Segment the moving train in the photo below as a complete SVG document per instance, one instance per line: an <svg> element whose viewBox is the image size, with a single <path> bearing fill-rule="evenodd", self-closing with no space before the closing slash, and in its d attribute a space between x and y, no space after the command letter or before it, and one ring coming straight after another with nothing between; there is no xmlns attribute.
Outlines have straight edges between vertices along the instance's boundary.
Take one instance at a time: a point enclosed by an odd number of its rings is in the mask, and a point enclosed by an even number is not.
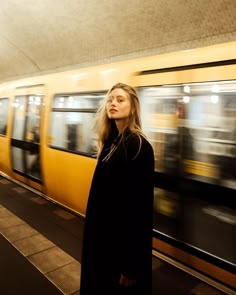
<svg viewBox="0 0 236 295"><path fill-rule="evenodd" d="M235 273L236 259L235 243L236 215L235 201L236 191L236 41L207 47L116 62L99 66L78 68L6 82L0 85L0 171L1 175L19 183L76 214L84 216L90 184L96 163L95 153L97 141L93 128L94 117L101 101L110 87L118 81L135 86L140 96L143 129L154 148L155 156L155 187L153 237L153 249L188 266L232 288L236 287Z"/></svg>

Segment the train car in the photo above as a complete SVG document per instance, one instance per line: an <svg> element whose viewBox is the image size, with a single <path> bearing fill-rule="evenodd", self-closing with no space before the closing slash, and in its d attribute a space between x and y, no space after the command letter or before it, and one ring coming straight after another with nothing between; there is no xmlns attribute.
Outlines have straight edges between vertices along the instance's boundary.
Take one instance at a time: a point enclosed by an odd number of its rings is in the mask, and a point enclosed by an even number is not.
<svg viewBox="0 0 236 295"><path fill-rule="evenodd" d="M42 196L77 214L84 216L90 184L96 162L95 154L97 142L93 127L95 113L109 88L118 81L135 86L140 96L143 128L154 149L155 155L155 187L153 237L153 249L201 272L232 288L236 287L235 273L236 257L235 245L236 213L235 203L236 181L236 42L202 48L146 57L97 66L31 77L3 83L0 87L0 171L2 175L35 191Z"/></svg>

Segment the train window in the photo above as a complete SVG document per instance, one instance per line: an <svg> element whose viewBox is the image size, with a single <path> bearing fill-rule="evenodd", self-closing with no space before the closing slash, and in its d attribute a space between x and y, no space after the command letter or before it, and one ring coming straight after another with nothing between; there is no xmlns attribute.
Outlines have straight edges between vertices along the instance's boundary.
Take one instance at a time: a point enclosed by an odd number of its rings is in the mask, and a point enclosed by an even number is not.
<svg viewBox="0 0 236 295"><path fill-rule="evenodd" d="M95 95L81 95L83 96L77 95L69 95L71 96L59 95L61 96L56 96L53 101L53 108L62 109L80 109L78 110L87 109L97 109L99 106L100 99L104 97L105 96Z"/></svg>
<svg viewBox="0 0 236 295"><path fill-rule="evenodd" d="M141 105L143 128L153 146L155 155L155 170L161 172L172 174L177 173L178 165L178 153L179 155L178 138L177 117L176 115L178 107L178 89L171 87L167 88L155 87L147 87L139 89Z"/></svg>
<svg viewBox="0 0 236 295"><path fill-rule="evenodd" d="M236 89L236 83L232 81L231 82L205 83L189 85L189 99L185 102L183 96L182 111L182 117L183 123L180 130L183 144L183 172L185 176L202 181L225 186L232 188L236 188L236 126L236 103L235 99Z"/></svg>
<svg viewBox="0 0 236 295"><path fill-rule="evenodd" d="M14 107L15 112L14 117L14 124L12 136L13 139L22 140L24 140L24 135L25 121L25 117L27 102L27 96L19 96L15 98Z"/></svg>
<svg viewBox="0 0 236 295"><path fill-rule="evenodd" d="M41 182L41 176L40 153L40 123L41 111L43 96L41 95L35 95L20 95L15 97L14 106L13 123L13 127L11 139L13 167L14 171L27 175L27 177L33 178L36 181Z"/></svg>
<svg viewBox="0 0 236 295"><path fill-rule="evenodd" d="M29 141L36 143L39 143L39 139L40 121L40 116L41 108L42 96L36 95L30 95L28 99L29 99L28 104L28 118L26 128L26 140Z"/></svg>
<svg viewBox="0 0 236 295"><path fill-rule="evenodd" d="M14 124L12 138L19 140L24 140L30 142L34 142L38 143L39 141L40 114L42 96L34 95L28 96L18 96L15 98L14 107L15 111L14 118Z"/></svg>
<svg viewBox="0 0 236 295"><path fill-rule="evenodd" d="M0 135L6 135L7 127L8 113L10 112L8 111L9 105L9 99L7 98L0 98Z"/></svg>
<svg viewBox="0 0 236 295"><path fill-rule="evenodd" d="M89 155L93 155L97 147L97 143L96 136L93 130L95 114L100 104L101 100L105 97L105 93L100 93L96 94L87 94L65 95L56 95L54 98L50 121L50 147L57 148L67 151Z"/></svg>
<svg viewBox="0 0 236 295"><path fill-rule="evenodd" d="M214 184L218 184L232 188L236 188L236 102L235 98L236 92L236 81L226 81L222 82L196 83L185 85L179 85L148 87L139 88L141 103L143 127L154 148L156 162L155 169L160 172L174 174L201 181Z"/></svg>

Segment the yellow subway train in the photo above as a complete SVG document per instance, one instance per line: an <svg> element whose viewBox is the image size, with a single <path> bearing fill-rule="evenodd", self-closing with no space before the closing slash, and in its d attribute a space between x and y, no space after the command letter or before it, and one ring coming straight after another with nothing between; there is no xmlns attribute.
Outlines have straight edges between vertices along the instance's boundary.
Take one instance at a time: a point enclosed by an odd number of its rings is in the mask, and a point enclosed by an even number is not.
<svg viewBox="0 0 236 295"><path fill-rule="evenodd" d="M0 171L1 175L32 189L44 197L84 217L91 180L96 163L95 152L97 142L93 127L95 113L107 91L114 83L121 82L129 84L136 88L140 97L143 128L154 149L155 155L155 188L153 238L153 249L199 271L231 288L236 288L235 274L236 259L234 235L236 226L236 209L234 203L236 188L236 41L207 47L128 60L91 67L76 68L71 70L30 77L2 83L0 87ZM222 233L224 241L220 242L219 237Z"/></svg>

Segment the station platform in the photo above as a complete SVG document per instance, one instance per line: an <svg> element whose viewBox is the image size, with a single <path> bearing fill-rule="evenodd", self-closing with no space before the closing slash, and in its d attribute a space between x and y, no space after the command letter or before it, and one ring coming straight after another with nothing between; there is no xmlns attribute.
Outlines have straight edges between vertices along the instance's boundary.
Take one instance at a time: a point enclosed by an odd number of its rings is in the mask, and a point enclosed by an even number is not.
<svg viewBox="0 0 236 295"><path fill-rule="evenodd" d="M83 233L83 218L66 210L58 205L48 200L43 198L34 192L18 184L0 176L0 294L5 295L21 294L28 295L57 295L61 294L74 295L79 295L80 283L81 244ZM200 280L196 277L177 268L163 260L153 255L153 295L223 295L231 293L225 293Z"/></svg>

